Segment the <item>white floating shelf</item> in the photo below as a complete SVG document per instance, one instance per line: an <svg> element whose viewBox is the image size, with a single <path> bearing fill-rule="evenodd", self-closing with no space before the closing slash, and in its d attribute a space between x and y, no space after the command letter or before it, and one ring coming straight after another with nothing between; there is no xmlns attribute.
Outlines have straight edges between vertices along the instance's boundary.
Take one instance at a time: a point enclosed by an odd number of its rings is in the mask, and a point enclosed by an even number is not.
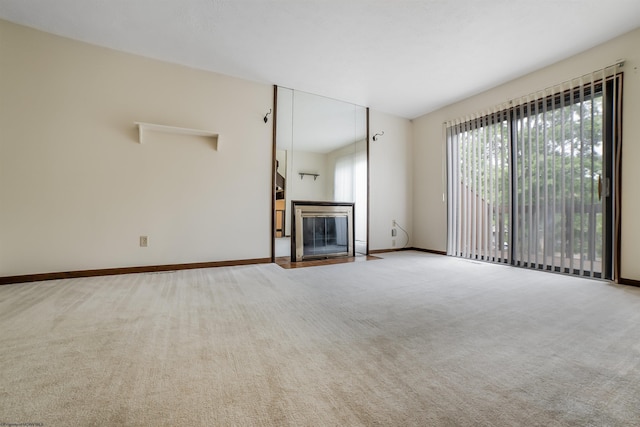
<svg viewBox="0 0 640 427"><path fill-rule="evenodd" d="M140 122L133 123L138 126L139 132L139 143L144 143L145 138L144 138L146 131L152 131L176 134L207 137L212 139L214 143L214 149L218 150L218 138L219 134L214 132L204 130L178 127L163 125Z"/></svg>

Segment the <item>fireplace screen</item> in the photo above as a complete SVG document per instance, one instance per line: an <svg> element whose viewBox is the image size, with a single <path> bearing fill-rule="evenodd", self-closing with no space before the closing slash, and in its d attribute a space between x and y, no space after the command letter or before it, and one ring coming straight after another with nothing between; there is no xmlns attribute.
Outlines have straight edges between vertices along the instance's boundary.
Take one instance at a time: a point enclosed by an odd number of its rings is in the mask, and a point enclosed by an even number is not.
<svg viewBox="0 0 640 427"><path fill-rule="evenodd" d="M293 201L292 206L294 228L292 234L292 254L296 254L292 258L299 262L304 259L323 258L354 255L354 238L353 215L354 205L349 203L315 202L301 202Z"/></svg>
<svg viewBox="0 0 640 427"><path fill-rule="evenodd" d="M307 217L303 216L303 255L307 256L333 254L348 254L348 221L347 216L313 216Z"/></svg>

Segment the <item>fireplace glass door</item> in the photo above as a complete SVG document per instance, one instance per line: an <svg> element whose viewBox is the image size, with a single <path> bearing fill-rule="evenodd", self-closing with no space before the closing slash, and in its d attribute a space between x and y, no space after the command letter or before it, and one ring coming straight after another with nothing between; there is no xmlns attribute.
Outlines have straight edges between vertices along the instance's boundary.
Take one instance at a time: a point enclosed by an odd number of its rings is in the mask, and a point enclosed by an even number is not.
<svg viewBox="0 0 640 427"><path fill-rule="evenodd" d="M303 252L304 256L312 256L332 254L333 255L348 255L348 240L349 235L348 224L348 219L345 214L344 216L317 216L303 217Z"/></svg>

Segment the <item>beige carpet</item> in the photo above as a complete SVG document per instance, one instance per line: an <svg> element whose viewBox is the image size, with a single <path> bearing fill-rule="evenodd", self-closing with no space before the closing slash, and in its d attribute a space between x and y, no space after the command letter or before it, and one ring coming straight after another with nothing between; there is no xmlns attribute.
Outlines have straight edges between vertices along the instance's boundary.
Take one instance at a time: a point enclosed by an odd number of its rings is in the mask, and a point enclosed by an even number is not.
<svg viewBox="0 0 640 427"><path fill-rule="evenodd" d="M346 426L627 426L640 424L640 289L415 252L382 254L383 260L290 270L264 265L58 281L0 286L0 423L41 423L46 426L124 425L129 426Z"/></svg>

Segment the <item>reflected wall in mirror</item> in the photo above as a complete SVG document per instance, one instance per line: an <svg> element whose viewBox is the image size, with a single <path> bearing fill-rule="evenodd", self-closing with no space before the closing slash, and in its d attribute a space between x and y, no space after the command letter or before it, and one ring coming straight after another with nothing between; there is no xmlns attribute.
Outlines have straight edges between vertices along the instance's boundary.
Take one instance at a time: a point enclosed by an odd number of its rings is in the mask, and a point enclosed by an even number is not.
<svg viewBox="0 0 640 427"><path fill-rule="evenodd" d="M355 204L355 251L359 254L367 254L368 180L367 108L361 106L283 87L277 87L276 130L276 146L275 231L275 257L289 257L291 253L290 247L291 229L291 201L350 202Z"/></svg>

